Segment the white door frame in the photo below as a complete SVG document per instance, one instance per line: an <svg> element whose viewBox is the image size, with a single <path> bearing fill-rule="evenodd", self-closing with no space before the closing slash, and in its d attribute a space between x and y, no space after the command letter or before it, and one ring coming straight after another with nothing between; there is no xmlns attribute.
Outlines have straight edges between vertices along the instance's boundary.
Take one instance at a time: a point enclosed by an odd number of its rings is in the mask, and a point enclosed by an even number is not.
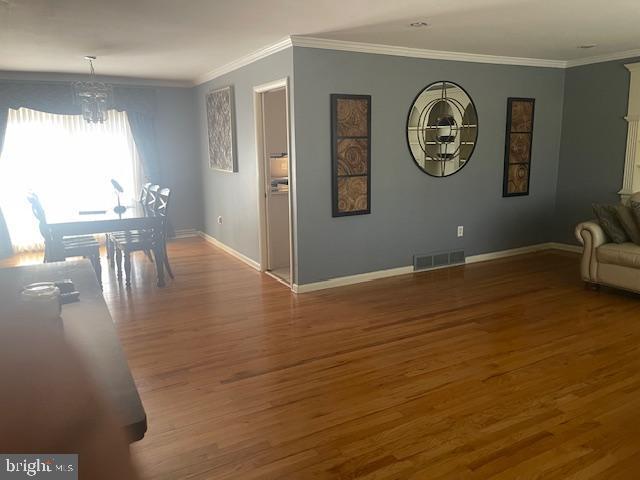
<svg viewBox="0 0 640 480"><path fill-rule="evenodd" d="M263 109L263 94L274 90L285 89L287 131L288 163L289 186L288 191L289 221L289 246L290 258L289 287L293 288L294 280L293 276L295 255L293 249L293 220L292 195L293 187L292 168L293 158L290 135L291 127L290 123L289 78L285 78L253 87L254 97L254 103L256 150L259 224L259 239L260 271L265 272L268 267L268 248L267 241L268 235L267 212L267 199L265 161L266 156L264 136Z"/></svg>

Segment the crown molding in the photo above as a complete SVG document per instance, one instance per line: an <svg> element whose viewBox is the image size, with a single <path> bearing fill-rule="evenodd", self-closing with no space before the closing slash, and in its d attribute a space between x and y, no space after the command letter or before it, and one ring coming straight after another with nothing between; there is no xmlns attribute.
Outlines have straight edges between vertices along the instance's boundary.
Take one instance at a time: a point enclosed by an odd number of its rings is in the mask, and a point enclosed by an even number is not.
<svg viewBox="0 0 640 480"><path fill-rule="evenodd" d="M88 75L85 73L69 73L36 71L0 71L0 82L24 82L26 81L36 83L71 82L87 79ZM188 80L171 80L147 78L104 75L97 75L96 77L99 81L116 85L120 85L140 87L159 87L192 88L194 84Z"/></svg>
<svg viewBox="0 0 640 480"><path fill-rule="evenodd" d="M293 36L291 39L293 46L300 47L347 51L365 53L429 59L495 64L557 68L566 68L567 61L519 57L502 56L446 51L424 49L347 41L303 36Z"/></svg>
<svg viewBox="0 0 640 480"><path fill-rule="evenodd" d="M640 49L635 49L619 52L615 52L610 54L606 54L580 59L572 60L568 60L566 63L568 68L592 64L625 59L629 59L635 57L640 57Z"/></svg>
<svg viewBox="0 0 640 480"><path fill-rule="evenodd" d="M266 57L291 47L292 45L292 41L291 37L287 37L275 43L262 48L228 63L218 68L197 77L193 82L194 86L200 85L228 73Z"/></svg>
<svg viewBox="0 0 640 480"><path fill-rule="evenodd" d="M640 57L640 49L630 50L573 60L557 60L480 54L461 52L434 50L368 43L302 36L289 36L275 43L262 48L197 77L191 85L197 86L231 72L266 57L291 47L316 48L321 49L396 56L428 59L505 65L526 66L563 69L604 62L631 58Z"/></svg>

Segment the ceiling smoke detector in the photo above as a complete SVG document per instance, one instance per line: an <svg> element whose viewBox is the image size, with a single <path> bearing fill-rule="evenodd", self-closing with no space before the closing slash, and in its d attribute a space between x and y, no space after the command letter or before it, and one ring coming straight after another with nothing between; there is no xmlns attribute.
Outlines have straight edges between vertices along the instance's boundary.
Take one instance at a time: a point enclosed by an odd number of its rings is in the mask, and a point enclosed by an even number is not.
<svg viewBox="0 0 640 480"><path fill-rule="evenodd" d="M426 27L430 25L426 22L422 21L417 21L409 24L410 28L411 27L417 28Z"/></svg>

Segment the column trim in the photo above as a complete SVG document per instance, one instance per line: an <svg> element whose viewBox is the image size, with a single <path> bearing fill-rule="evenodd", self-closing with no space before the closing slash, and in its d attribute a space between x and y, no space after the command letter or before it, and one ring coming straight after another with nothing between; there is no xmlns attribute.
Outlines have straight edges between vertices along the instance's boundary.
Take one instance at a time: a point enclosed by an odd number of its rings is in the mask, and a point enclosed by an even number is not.
<svg viewBox="0 0 640 480"><path fill-rule="evenodd" d="M628 124L627 141L625 157L625 163L622 189L618 193L621 197L622 202L626 202L629 196L633 194L633 189L636 166L636 161L638 138L638 130L639 120L635 119L631 120L627 118Z"/></svg>
<svg viewBox="0 0 640 480"><path fill-rule="evenodd" d="M637 167L640 163L638 156L639 129L640 117L640 62L638 63L624 65L630 71L628 113L624 118L628 123L623 182L621 190L618 193L623 203L627 202L628 198L634 193L634 178L637 174Z"/></svg>

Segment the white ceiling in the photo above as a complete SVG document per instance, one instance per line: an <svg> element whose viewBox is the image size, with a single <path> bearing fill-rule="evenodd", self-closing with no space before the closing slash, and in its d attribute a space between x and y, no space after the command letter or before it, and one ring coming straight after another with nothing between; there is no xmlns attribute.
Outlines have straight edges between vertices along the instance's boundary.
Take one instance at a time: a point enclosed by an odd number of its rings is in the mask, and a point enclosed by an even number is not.
<svg viewBox="0 0 640 480"><path fill-rule="evenodd" d="M436 50L556 60L573 60L640 48L640 0L405 0L46 0L0 0L0 70L82 73L88 71L82 56L91 54L99 56L96 67L99 74L184 81L191 81L234 60L291 35L297 35ZM426 28L412 28L407 25L415 21L426 21L431 25ZM577 49L578 44L599 44L596 48L585 50Z"/></svg>

